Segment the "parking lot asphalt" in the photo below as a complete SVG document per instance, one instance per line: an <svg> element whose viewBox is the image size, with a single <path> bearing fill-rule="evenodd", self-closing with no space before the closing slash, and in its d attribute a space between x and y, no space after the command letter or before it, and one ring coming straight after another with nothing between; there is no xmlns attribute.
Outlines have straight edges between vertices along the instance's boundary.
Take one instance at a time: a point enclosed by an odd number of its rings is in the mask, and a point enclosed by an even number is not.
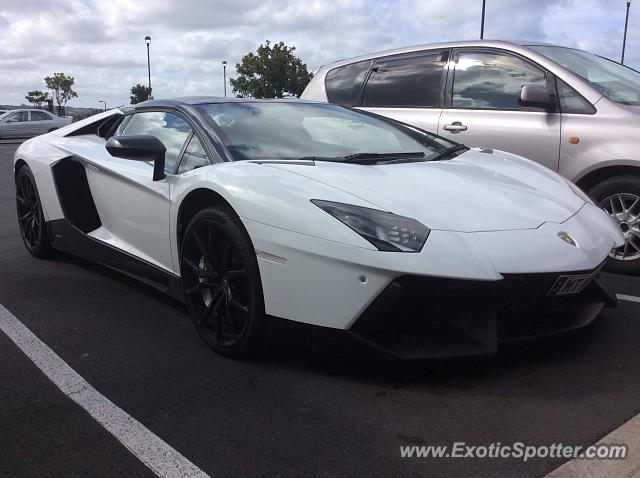
<svg viewBox="0 0 640 478"><path fill-rule="evenodd" d="M21 242L15 211L12 160L16 145L0 144L0 303L100 392L212 477L367 476L541 476L563 463L564 459L496 459L400 458L400 445L433 445L509 443L590 445L640 412L640 303L622 301L617 309L607 309L593 326L579 333L505 349L500 355L480 359L430 362L426 364L380 364L345 360L328 354L283 346L271 348L255 362L226 360L207 349L195 333L182 306L159 293L116 272L66 256L44 261L29 256ZM42 374L14 343L0 332L0 476L154 476L152 472ZM606 275L605 280L615 293L640 296L640 278Z"/></svg>

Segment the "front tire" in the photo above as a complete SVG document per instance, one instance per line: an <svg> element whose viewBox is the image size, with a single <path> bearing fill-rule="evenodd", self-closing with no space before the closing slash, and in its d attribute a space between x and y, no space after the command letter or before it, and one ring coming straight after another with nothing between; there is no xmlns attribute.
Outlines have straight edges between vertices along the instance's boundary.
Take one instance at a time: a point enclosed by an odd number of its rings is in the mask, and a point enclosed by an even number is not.
<svg viewBox="0 0 640 478"><path fill-rule="evenodd" d="M52 251L50 239L46 231L44 215L35 180L29 167L25 165L19 169L16 178L16 200L18 220L22 238L26 248L34 256L40 258L46 258L51 257Z"/></svg>
<svg viewBox="0 0 640 478"><path fill-rule="evenodd" d="M186 303L192 320L200 336L212 349L223 355L236 358L247 358L258 352L264 342L265 328L265 314L262 287L255 251L241 220L228 208L208 208L196 214L187 226L181 249L181 281Z"/></svg>
<svg viewBox="0 0 640 478"><path fill-rule="evenodd" d="M610 254L605 269L610 272L640 275L640 176L628 175L623 175L610 178L597 184L589 191L589 195L616 220L625 238L625 244L621 247L613 250Z"/></svg>

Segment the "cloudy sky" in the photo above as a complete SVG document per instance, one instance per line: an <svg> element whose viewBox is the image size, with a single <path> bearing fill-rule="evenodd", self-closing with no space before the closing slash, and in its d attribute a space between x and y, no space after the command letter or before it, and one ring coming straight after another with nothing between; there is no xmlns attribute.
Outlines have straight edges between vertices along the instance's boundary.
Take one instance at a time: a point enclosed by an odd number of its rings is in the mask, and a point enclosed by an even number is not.
<svg viewBox="0 0 640 478"><path fill-rule="evenodd" d="M109 106L128 104L130 86L147 82L145 35L151 35L152 86L155 98L198 94L223 95L222 60L228 60L228 75L233 76L235 63L265 40L282 41L297 48L297 54L310 69L335 60L377 50L440 41L479 38L481 0L111 0L1 0L0 6L0 104L21 104L28 90L44 89L43 77L54 72L62 71L75 77L78 98L71 101L68 106L101 107L97 100L106 100ZM579 47L619 61L623 32L626 0L487 0L485 38L538 40ZM640 70L640 0L632 0L625 63Z"/></svg>

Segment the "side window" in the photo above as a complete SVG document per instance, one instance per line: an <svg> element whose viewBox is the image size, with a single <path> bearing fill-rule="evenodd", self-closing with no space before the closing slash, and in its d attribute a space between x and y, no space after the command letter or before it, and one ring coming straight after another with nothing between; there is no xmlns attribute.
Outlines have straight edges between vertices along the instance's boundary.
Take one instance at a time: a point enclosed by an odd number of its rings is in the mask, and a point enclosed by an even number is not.
<svg viewBox="0 0 640 478"><path fill-rule="evenodd" d="M372 64L372 60L367 60L336 68L328 72L325 79L325 85L328 101L335 104L346 106L352 106L356 104L361 88Z"/></svg>
<svg viewBox="0 0 640 478"><path fill-rule="evenodd" d="M151 135L157 137L164 145L166 149L165 160L165 172L172 174L175 168L178 157L187 139L191 132L190 126L181 118L175 114L164 112L143 112L141 113L135 113L124 127L120 134L125 136L138 135Z"/></svg>
<svg viewBox="0 0 640 478"><path fill-rule="evenodd" d="M31 121L46 121L51 119L45 112L39 111L31 111Z"/></svg>
<svg viewBox="0 0 640 478"><path fill-rule="evenodd" d="M26 122L29 120L28 116L28 112L24 111L19 111L21 112L16 112L11 115L10 114L7 118L7 122Z"/></svg>
<svg viewBox="0 0 640 478"><path fill-rule="evenodd" d="M596 111L594 107L571 87L563 81L557 78L557 86L558 96L562 113L585 114L594 114Z"/></svg>
<svg viewBox="0 0 640 478"><path fill-rule="evenodd" d="M177 174L181 174L203 166L209 165L210 163L207 154L197 136L194 134L188 144L184 152L178 169Z"/></svg>
<svg viewBox="0 0 640 478"><path fill-rule="evenodd" d="M483 52L460 52L457 56L454 69L452 104L452 108L481 109L537 110L537 108L520 107L519 102L519 94L523 85L527 83L538 83L546 86L546 75L544 71L519 58L499 53Z"/></svg>
<svg viewBox="0 0 640 478"><path fill-rule="evenodd" d="M446 52L426 52L418 54L406 55L378 61L374 67L364 89L362 106L379 107L439 107L439 102L443 69L446 62Z"/></svg>

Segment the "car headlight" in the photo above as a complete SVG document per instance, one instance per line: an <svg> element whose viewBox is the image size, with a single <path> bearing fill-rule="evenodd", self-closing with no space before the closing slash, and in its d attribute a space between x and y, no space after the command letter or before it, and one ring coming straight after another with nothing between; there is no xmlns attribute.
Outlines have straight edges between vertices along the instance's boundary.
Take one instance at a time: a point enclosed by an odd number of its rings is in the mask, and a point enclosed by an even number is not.
<svg viewBox="0 0 640 478"><path fill-rule="evenodd" d="M353 230L376 247L379 251L410 252L419 252L425 244L430 232L428 228L416 220L380 210L340 203L318 200L311 200L311 202L331 215Z"/></svg>
<svg viewBox="0 0 640 478"><path fill-rule="evenodd" d="M576 195L585 201L585 202L600 208L582 189L569 180L565 178L563 178L568 185Z"/></svg>

